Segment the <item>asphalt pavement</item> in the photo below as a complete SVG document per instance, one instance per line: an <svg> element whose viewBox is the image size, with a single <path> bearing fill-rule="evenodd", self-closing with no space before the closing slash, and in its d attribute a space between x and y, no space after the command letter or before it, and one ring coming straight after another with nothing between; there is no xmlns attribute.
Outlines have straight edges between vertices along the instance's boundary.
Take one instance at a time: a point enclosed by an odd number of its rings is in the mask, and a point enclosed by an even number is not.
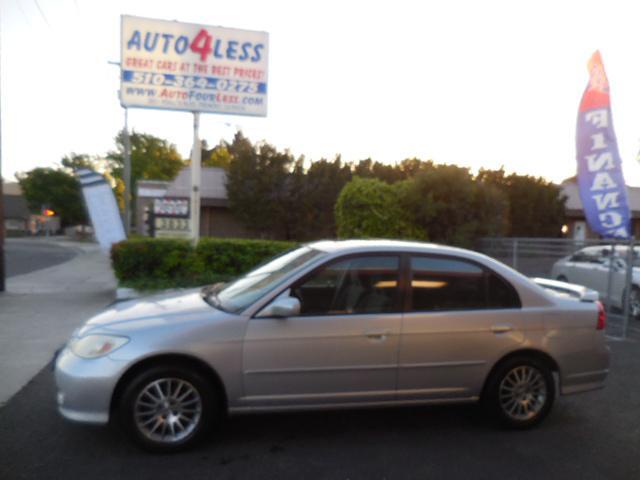
<svg viewBox="0 0 640 480"><path fill-rule="evenodd" d="M50 368L44 369L0 411L0 476L3 480L79 478L104 479L302 479L450 479L640 479L640 384L637 380L640 363L640 344L636 338L623 341L611 341L614 362L606 389L579 395L559 398L551 414L539 428L527 431L509 431L498 428L475 406L384 409L311 413L257 415L230 418L210 440L192 451L170 455L153 455L137 450L116 427L86 427L66 422L56 413L54 385Z"/></svg>
<svg viewBox="0 0 640 480"><path fill-rule="evenodd" d="M69 261L81 251L72 247L62 245L55 243L53 238L39 237L33 238L9 238L5 240L6 278L24 274L56 265Z"/></svg>
<svg viewBox="0 0 640 480"><path fill-rule="evenodd" d="M633 323L625 340L614 338L619 326L613 318L610 324L612 368L606 389L559 399L548 419L538 428L528 431L509 431L498 428L475 406L390 409L243 416L229 419L207 442L190 451L172 455L153 455L140 451L115 427L88 427L65 422L56 411L53 375L47 360L74 327L112 300L115 285L107 258L91 245L58 244L78 251L70 261L8 279L9 292L0 295L0 480L65 478L118 479L328 479L449 479L640 479L640 381L640 329Z"/></svg>
<svg viewBox="0 0 640 480"><path fill-rule="evenodd" d="M17 258L23 258L33 266L40 266L38 270L9 277L6 283L7 291L0 294L0 407L49 362L53 354L68 338L72 331L114 299L115 282L108 257L96 244L73 242L58 238L36 238L8 242L12 247L19 246L11 252L21 251L18 257L10 256L12 263ZM52 265L46 257L54 255L59 263ZM67 260L60 262L64 256Z"/></svg>

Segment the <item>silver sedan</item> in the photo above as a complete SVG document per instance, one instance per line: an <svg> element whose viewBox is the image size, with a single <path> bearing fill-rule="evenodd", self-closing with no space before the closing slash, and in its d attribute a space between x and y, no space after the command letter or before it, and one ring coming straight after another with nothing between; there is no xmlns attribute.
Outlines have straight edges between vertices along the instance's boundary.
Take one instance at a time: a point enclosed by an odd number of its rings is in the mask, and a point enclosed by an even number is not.
<svg viewBox="0 0 640 480"><path fill-rule="evenodd" d="M549 412L557 394L570 394L601 388L609 371L609 351L604 338L604 312L599 303L567 295L546 289L499 262L476 252L428 244L390 241L347 241L311 243L278 257L225 286L214 286L115 304L77 330L55 361L58 409L65 418L102 425L116 418L138 444L150 450L168 451L183 448L203 438L223 415L240 413L448 403L484 402L490 412L508 427L525 428L538 424Z"/></svg>

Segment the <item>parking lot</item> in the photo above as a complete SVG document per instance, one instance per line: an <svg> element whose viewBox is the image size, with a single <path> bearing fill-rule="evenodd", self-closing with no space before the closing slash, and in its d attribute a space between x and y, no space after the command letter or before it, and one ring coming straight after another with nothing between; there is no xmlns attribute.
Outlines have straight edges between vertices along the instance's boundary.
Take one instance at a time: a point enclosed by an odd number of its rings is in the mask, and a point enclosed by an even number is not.
<svg viewBox="0 0 640 480"><path fill-rule="evenodd" d="M623 479L640 478L640 464L636 458L640 447L640 335L631 329L631 336L624 341L611 339L612 370L606 389L578 396L560 398L549 418L536 430L517 432L498 429L475 407L440 407L288 414L236 417L229 420L211 440L192 451L171 455L149 455L132 446L116 428L90 428L73 425L62 420L55 410L53 377L49 366L40 373L0 411L0 479L38 478L144 479L151 478L325 478L329 479L384 478L515 478L547 479L592 478Z"/></svg>

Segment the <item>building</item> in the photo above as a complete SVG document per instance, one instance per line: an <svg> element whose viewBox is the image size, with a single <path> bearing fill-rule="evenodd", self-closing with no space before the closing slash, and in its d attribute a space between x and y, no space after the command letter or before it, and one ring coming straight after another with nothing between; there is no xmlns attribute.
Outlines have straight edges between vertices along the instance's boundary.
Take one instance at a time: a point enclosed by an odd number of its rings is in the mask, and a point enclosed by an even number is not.
<svg viewBox="0 0 640 480"><path fill-rule="evenodd" d="M28 232L30 216L30 212L26 200L22 194L20 186L17 182L9 182L3 184L3 200L4 222L5 229L7 236L24 234Z"/></svg>
<svg viewBox="0 0 640 480"><path fill-rule="evenodd" d="M242 226L230 211L226 187L226 173L222 168L212 167L203 167L201 174L201 203L200 236L206 236L234 238L251 238L250 232ZM190 167L184 167L172 182L147 181L138 181L137 187L138 195L136 203L136 222L138 234L148 235L145 212L152 208L154 198L178 198L189 199L191 191L191 172Z"/></svg>
<svg viewBox="0 0 640 480"><path fill-rule="evenodd" d="M567 197L565 210L567 230L566 237L577 240L592 239L597 239L601 237L592 231L587 224L580 195L578 186L575 180L571 179L564 182L560 185L561 189L561 194ZM627 186L627 191L628 203L631 215L631 233L636 238L640 238L640 188Z"/></svg>

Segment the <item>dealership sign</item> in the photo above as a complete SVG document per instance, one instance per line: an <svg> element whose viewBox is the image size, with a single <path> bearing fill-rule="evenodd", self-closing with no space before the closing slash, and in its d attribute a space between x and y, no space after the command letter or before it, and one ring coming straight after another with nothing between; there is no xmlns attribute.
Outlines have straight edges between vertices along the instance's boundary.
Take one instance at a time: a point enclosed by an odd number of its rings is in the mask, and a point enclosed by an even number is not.
<svg viewBox="0 0 640 480"><path fill-rule="evenodd" d="M268 33L127 16L122 16L121 41L121 82L120 99L123 107L142 107L174 110L256 116L267 116L268 54Z"/></svg>

